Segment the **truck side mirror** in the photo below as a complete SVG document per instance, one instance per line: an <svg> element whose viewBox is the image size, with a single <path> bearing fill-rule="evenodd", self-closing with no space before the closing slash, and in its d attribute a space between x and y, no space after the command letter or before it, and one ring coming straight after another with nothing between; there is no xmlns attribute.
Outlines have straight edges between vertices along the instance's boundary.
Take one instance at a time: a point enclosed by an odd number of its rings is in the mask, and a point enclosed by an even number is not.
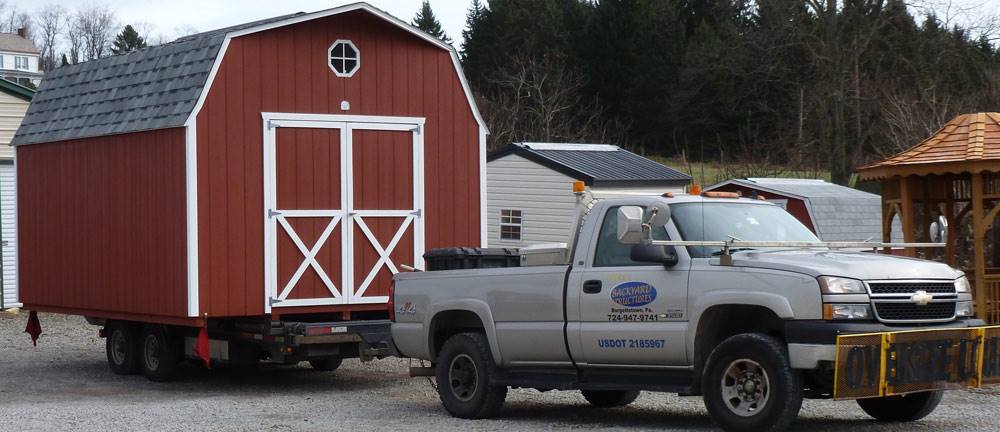
<svg viewBox="0 0 1000 432"><path fill-rule="evenodd" d="M947 219L943 216L939 216L938 220L930 224L929 229L929 238L931 242L938 243L947 241L948 231L948 224Z"/></svg>
<svg viewBox="0 0 1000 432"><path fill-rule="evenodd" d="M672 267L678 263L678 257L673 246L657 246L646 244L638 244L633 246L630 253L630 257L632 261L658 263L668 267Z"/></svg>
<svg viewBox="0 0 1000 432"><path fill-rule="evenodd" d="M640 244L644 239L643 226L644 212L643 208L636 206L623 206L618 209L617 220L617 237L620 243L625 244Z"/></svg>

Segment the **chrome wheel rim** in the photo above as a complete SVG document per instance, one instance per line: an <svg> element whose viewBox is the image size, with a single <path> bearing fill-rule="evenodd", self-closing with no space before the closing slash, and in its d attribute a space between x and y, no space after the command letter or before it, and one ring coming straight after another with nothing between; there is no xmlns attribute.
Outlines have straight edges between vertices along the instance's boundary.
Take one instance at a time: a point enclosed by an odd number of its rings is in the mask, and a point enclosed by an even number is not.
<svg viewBox="0 0 1000 432"><path fill-rule="evenodd" d="M478 385L478 372L474 361L467 354L460 354L453 358L449 366L449 371L448 375L449 381L449 385L453 395L459 400L463 402L468 402L475 396Z"/></svg>
<svg viewBox="0 0 1000 432"><path fill-rule="evenodd" d="M770 387L769 378L763 367L757 362L747 359L739 359L730 363L723 375L721 381L721 391L723 402L732 413L742 417L750 417L756 415L766 407L770 396Z"/></svg>
<svg viewBox="0 0 1000 432"><path fill-rule="evenodd" d="M116 365L121 365L125 363L126 357L126 347L127 343L125 335L122 330L116 330L112 332L111 339L111 351L112 359Z"/></svg>
<svg viewBox="0 0 1000 432"><path fill-rule="evenodd" d="M160 348L159 346L159 342L154 335L150 335L145 338L144 345L144 360L148 370L153 371L157 370L159 363L158 352Z"/></svg>

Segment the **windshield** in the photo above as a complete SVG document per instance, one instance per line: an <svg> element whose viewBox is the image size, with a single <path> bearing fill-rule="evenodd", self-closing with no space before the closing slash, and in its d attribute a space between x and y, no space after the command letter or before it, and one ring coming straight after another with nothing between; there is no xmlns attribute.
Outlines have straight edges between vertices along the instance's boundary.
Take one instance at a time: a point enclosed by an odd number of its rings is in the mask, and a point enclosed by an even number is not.
<svg viewBox="0 0 1000 432"><path fill-rule="evenodd" d="M724 241L734 239L748 241L785 241L818 242L819 240L810 230L785 210L777 206L745 203L706 202L702 203L688 203L671 205L672 218L684 240L695 241ZM722 250L720 247L688 247L692 257L709 257Z"/></svg>

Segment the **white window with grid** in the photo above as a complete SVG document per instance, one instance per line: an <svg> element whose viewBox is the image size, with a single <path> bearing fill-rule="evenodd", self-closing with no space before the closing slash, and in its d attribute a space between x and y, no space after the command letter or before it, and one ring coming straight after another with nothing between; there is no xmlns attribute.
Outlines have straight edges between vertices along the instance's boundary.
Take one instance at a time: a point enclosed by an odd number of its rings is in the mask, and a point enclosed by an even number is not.
<svg viewBox="0 0 1000 432"><path fill-rule="evenodd" d="M522 240L522 210L506 209L501 209L500 214L500 240Z"/></svg>
<svg viewBox="0 0 1000 432"><path fill-rule="evenodd" d="M27 70L29 67L29 58L25 56L15 56L15 69L23 70Z"/></svg>
<svg viewBox="0 0 1000 432"><path fill-rule="evenodd" d="M360 66L360 52L351 40L338 40L333 43L328 50L328 65L338 77L349 77L353 76Z"/></svg>

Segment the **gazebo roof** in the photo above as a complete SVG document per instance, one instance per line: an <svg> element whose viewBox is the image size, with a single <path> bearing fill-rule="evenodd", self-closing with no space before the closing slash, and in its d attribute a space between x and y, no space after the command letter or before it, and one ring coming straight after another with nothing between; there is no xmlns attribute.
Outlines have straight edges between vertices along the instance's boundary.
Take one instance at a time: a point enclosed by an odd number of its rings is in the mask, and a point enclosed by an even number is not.
<svg viewBox="0 0 1000 432"><path fill-rule="evenodd" d="M883 161L859 168L858 172L863 180L869 180L892 177L899 175L921 175L988 171L1000 171L1000 114L994 111L959 115L947 123L933 135L916 145Z"/></svg>

